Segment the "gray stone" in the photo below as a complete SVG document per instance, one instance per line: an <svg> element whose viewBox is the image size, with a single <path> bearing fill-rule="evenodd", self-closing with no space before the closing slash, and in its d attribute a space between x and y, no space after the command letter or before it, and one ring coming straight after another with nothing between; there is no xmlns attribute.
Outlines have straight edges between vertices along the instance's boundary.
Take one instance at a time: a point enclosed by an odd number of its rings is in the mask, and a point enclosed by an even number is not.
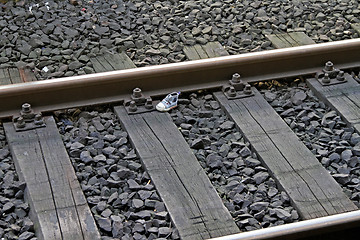
<svg viewBox="0 0 360 240"><path fill-rule="evenodd" d="M266 209L269 205L269 203L267 202L258 202L254 203L250 205L250 209L254 211L259 212Z"/></svg>
<svg viewBox="0 0 360 240"><path fill-rule="evenodd" d="M266 172L260 172L256 173L253 177L253 178L256 183L257 184L264 183L262 182L266 181L269 176L270 175Z"/></svg>
<svg viewBox="0 0 360 240"><path fill-rule="evenodd" d="M248 157L250 158L246 158L244 161L244 162L248 167L252 167L253 168L262 164L261 163L259 160L252 158Z"/></svg>
<svg viewBox="0 0 360 240"><path fill-rule="evenodd" d="M83 63L82 63L78 61L74 61L72 62L68 65L69 69L70 70L74 70L79 68L83 66Z"/></svg>
<svg viewBox="0 0 360 240"><path fill-rule="evenodd" d="M94 32L99 35L103 35L109 31L109 27L96 27L95 29L94 27Z"/></svg>
<svg viewBox="0 0 360 240"><path fill-rule="evenodd" d="M333 176L335 180L341 184L345 185L346 184L350 182L350 178L349 174L334 174L331 176Z"/></svg>
<svg viewBox="0 0 360 240"><path fill-rule="evenodd" d="M9 61L9 58L7 57L0 57L0 64L3 63L5 63Z"/></svg>
<svg viewBox="0 0 360 240"><path fill-rule="evenodd" d="M286 222L291 222L292 220L292 215L288 212L283 209L277 208L273 209L273 210L277 217Z"/></svg>
<svg viewBox="0 0 360 240"><path fill-rule="evenodd" d="M101 229L107 232L111 232L112 228L111 219L107 218L105 218L97 216L98 217L95 217L97 223L100 229Z"/></svg>
<svg viewBox="0 0 360 240"><path fill-rule="evenodd" d="M127 182L129 187L129 189L133 190L137 190L141 189L141 187L135 180L131 179L130 178Z"/></svg>
<svg viewBox="0 0 360 240"><path fill-rule="evenodd" d="M158 230L158 236L161 237L166 237L170 235L171 233L171 229L168 227L160 227Z"/></svg>
<svg viewBox="0 0 360 240"><path fill-rule="evenodd" d="M264 98L269 102L271 102L275 100L277 96L276 94L272 92L266 91L264 95Z"/></svg>
<svg viewBox="0 0 360 240"><path fill-rule="evenodd" d="M32 232L24 231L26 232L21 233L18 239L19 240L26 240L30 239L36 235Z"/></svg>
<svg viewBox="0 0 360 240"><path fill-rule="evenodd" d="M209 154L206 158L206 162L209 167L212 168L217 168L222 166L222 160L221 156L220 156L216 154Z"/></svg>
<svg viewBox="0 0 360 240"><path fill-rule="evenodd" d="M138 199L133 199L132 202L132 207L136 208L134 209L139 209L143 207L144 206L144 202L142 200Z"/></svg>
<svg viewBox="0 0 360 240"><path fill-rule="evenodd" d="M341 159L345 161L349 161L352 156L352 151L349 149L344 150L341 154Z"/></svg>
<svg viewBox="0 0 360 240"><path fill-rule="evenodd" d="M85 163L85 164L93 161L93 158L91 156L89 151L82 151L80 155L80 160Z"/></svg>
<svg viewBox="0 0 360 240"><path fill-rule="evenodd" d="M251 155L251 152L249 148L247 147L242 148L239 152L239 154L242 155L240 156L244 158Z"/></svg>
<svg viewBox="0 0 360 240"><path fill-rule="evenodd" d="M298 91L292 96L291 100L294 105L298 105L302 104L304 100L305 100L307 96L305 92L303 91Z"/></svg>
<svg viewBox="0 0 360 240"><path fill-rule="evenodd" d="M224 130L229 130L233 128L234 126L234 122L230 121L226 121L219 126L219 127Z"/></svg>
<svg viewBox="0 0 360 240"><path fill-rule="evenodd" d="M1 160L5 159L8 155L9 156L10 153L8 149L4 148L0 149L0 160Z"/></svg>
<svg viewBox="0 0 360 240"><path fill-rule="evenodd" d="M7 203L3 205L2 210L2 212L7 213L11 212L15 207L15 205L11 202L7 202Z"/></svg>

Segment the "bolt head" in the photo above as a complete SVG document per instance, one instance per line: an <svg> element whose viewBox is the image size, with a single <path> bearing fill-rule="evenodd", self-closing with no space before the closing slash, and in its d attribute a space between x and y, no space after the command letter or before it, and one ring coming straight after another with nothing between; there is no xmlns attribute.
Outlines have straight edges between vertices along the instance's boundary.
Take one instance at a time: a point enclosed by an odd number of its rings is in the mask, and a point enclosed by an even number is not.
<svg viewBox="0 0 360 240"><path fill-rule="evenodd" d="M235 97L236 95L236 91L234 87L233 86L229 87L229 88L227 92L230 97Z"/></svg>
<svg viewBox="0 0 360 240"><path fill-rule="evenodd" d="M251 94L252 92L251 85L250 84L246 84L243 91L245 94Z"/></svg>
<svg viewBox="0 0 360 240"><path fill-rule="evenodd" d="M344 71L339 71L339 72L336 78L340 81L344 81L345 79L344 75Z"/></svg>
<svg viewBox="0 0 360 240"><path fill-rule="evenodd" d="M26 123L23 117L20 117L16 119L16 126L19 128L24 128L26 125Z"/></svg>
<svg viewBox="0 0 360 240"><path fill-rule="evenodd" d="M327 61L329 62L326 62L325 66L325 70L328 71L332 71L334 67L333 63L331 61Z"/></svg>
<svg viewBox="0 0 360 240"><path fill-rule="evenodd" d="M330 83L331 80L328 73L325 73L323 78L322 81L324 83Z"/></svg>
<svg viewBox="0 0 360 240"><path fill-rule="evenodd" d="M27 113L31 112L31 105L28 103L24 103L22 106L22 111L26 113Z"/></svg>
<svg viewBox="0 0 360 240"><path fill-rule="evenodd" d="M241 78L240 74L236 73L234 75L233 73L232 80L235 84L236 83L240 82L240 76Z"/></svg>
<svg viewBox="0 0 360 240"><path fill-rule="evenodd" d="M137 107L135 101L131 101L129 107L129 111L134 112L138 111L137 110Z"/></svg>
<svg viewBox="0 0 360 240"><path fill-rule="evenodd" d="M145 104L145 108L148 109L152 109L153 107L152 103L152 99L151 98L147 98Z"/></svg>
<svg viewBox="0 0 360 240"><path fill-rule="evenodd" d="M140 88L137 88L133 89L133 97L138 98L140 98L142 94L142 92Z"/></svg>

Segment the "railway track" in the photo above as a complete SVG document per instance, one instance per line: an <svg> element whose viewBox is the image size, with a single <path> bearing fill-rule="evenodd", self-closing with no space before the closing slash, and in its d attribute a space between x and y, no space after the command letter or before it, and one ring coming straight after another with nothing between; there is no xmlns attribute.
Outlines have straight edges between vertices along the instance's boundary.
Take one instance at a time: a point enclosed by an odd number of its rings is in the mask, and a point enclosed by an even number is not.
<svg viewBox="0 0 360 240"><path fill-rule="evenodd" d="M360 40L348 40L338 42L305 46L159 66L101 73L75 77L20 84L0 86L0 99L3 104L0 111L7 140L20 180L26 183L26 197L38 239L101 239L99 231L112 232L111 228L106 221L107 215L92 208L101 201L83 194L85 186L80 180L84 177L71 165L80 159L82 163L77 168L83 168L88 164L98 164L102 162L119 163L122 167L139 169L134 159L138 158L148 177L142 177L154 185L142 184L136 177L118 176L125 171L115 166L116 178L110 170L104 173L110 196L115 192L110 189L125 185L122 191L130 190L147 192L156 190L159 197L156 201L163 202L180 239L307 239L314 238L345 239L359 230L360 213L356 201L343 191L344 186L358 184L354 179L341 186L337 183L345 178L330 173L311 150L302 142L283 118L285 114L279 114L256 87L256 82L278 79L303 78L314 93L340 115L352 133L359 133L360 105L359 84L347 70L359 68ZM98 114L92 113L80 114L83 122L77 127L68 127L54 111L55 110L111 103L114 112ZM271 183L272 191L284 200L281 206L269 205L262 197L248 204L249 212L240 212L237 206L244 206L246 201L239 196L245 192L252 193L255 185L267 186ZM184 97L170 114L154 111L154 106L161 97L171 91L181 91ZM273 209L269 216L279 218L259 226L260 230L249 227L249 219L262 219L261 212L268 214L268 208ZM136 211L126 219L150 218L154 214L160 221L169 217L156 212ZM88 149L86 143L93 142L98 138L104 139L105 150ZM82 124L88 126L87 120L91 121L93 134L81 136ZM132 200L132 208L144 209L140 205L155 199L144 199L137 201ZM355 169L359 160L359 151L350 150ZM229 169L223 180L216 176L221 168ZM128 137L134 151L123 148ZM257 178L247 178L241 171L249 172ZM224 143L220 147L210 143L214 140ZM168 234L158 232L156 237L166 237ZM99 137L96 132L107 132L106 136ZM61 132L68 132L74 135L60 135L58 126ZM288 213L283 209L290 209L293 214ZM278 227L274 225L292 222ZM119 162L126 161L126 166Z"/></svg>

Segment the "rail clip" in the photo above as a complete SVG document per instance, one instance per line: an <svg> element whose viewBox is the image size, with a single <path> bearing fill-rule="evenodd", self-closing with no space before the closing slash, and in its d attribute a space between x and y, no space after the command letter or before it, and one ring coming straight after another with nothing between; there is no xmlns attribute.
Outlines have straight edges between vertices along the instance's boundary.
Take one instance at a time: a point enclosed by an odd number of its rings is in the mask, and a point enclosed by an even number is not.
<svg viewBox="0 0 360 240"><path fill-rule="evenodd" d="M322 71L317 73L316 75L316 79L324 86L334 85L335 84L339 84L347 82L347 78L351 76L338 69L336 69L331 61L327 61L329 62L326 62L325 66Z"/></svg>
<svg viewBox="0 0 360 240"><path fill-rule="evenodd" d="M136 114L153 111L155 110L154 104L151 98L152 97L145 97L142 92L140 88L135 88L133 91L132 96L131 94L130 99L124 100L124 105L126 110L129 115Z"/></svg>
<svg viewBox="0 0 360 240"><path fill-rule="evenodd" d="M229 84L223 85L222 90L222 91L227 98L227 99L231 100L236 99L249 97L254 95L253 90L252 92L251 85L249 84L244 84L240 78L240 74L237 73L233 74L233 75L231 80L229 80Z"/></svg>
<svg viewBox="0 0 360 240"><path fill-rule="evenodd" d="M12 119L14 127L17 132L31 130L37 128L46 127L43 117L41 113L36 113L31 109L31 105L28 103L24 103L21 110L19 115L15 116L14 115Z"/></svg>

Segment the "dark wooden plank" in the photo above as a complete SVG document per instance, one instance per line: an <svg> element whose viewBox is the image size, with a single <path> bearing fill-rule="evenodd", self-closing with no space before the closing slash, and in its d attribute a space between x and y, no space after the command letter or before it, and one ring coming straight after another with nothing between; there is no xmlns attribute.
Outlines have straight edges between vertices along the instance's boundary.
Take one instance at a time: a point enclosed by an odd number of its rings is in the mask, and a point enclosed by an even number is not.
<svg viewBox="0 0 360 240"><path fill-rule="evenodd" d="M119 59L122 63L124 65L124 69L127 69L136 68L136 65L134 63L128 56L125 52L121 52L123 53L117 54L115 55L115 59Z"/></svg>
<svg viewBox="0 0 360 240"><path fill-rule="evenodd" d="M229 116L236 124L245 137L250 143L262 161L267 167L280 186L286 191L302 219L310 219L359 209L352 202L343 192L341 188L311 152L297 137L282 119L260 94L255 89L255 96L247 98L234 100L227 100L225 96L221 93L214 93L215 96Z"/></svg>
<svg viewBox="0 0 360 240"><path fill-rule="evenodd" d="M174 123L168 113L151 112L147 113L132 115L128 115L123 107L115 107L115 111L119 118L124 128L128 133L130 139L149 175L154 183L159 194L165 204L175 226L178 229L181 239L186 240L204 239L226 235L239 232L239 230L227 209L224 206L220 198L211 184L204 171Z"/></svg>
<svg viewBox="0 0 360 240"><path fill-rule="evenodd" d="M230 55L229 54L219 42L210 42L204 45L185 46L184 48L184 52L186 56L189 60L196 60L210 58L224 56Z"/></svg>
<svg viewBox="0 0 360 240"><path fill-rule="evenodd" d="M10 76L8 70L9 69L1 69L0 67L0 85L6 85L11 84Z"/></svg>
<svg viewBox="0 0 360 240"><path fill-rule="evenodd" d="M110 53L106 54L105 57L109 63L113 66L114 70L120 70L127 69L136 68L136 66L133 62L127 55L127 54L123 52L119 54L114 54Z"/></svg>
<svg viewBox="0 0 360 240"><path fill-rule="evenodd" d="M319 98L325 102L341 115L347 123L355 128L357 132L360 132L360 84L356 82L353 78L348 75L348 81L344 83L333 85L327 86L323 86L314 78L306 80L309 86Z"/></svg>
<svg viewBox="0 0 360 240"><path fill-rule="evenodd" d="M266 35L266 36L272 43L276 48L283 48L299 46L304 45L315 44L315 42L303 32L294 32L290 33L278 34Z"/></svg>
<svg viewBox="0 0 360 240"><path fill-rule="evenodd" d="M222 45L218 42L209 42L203 47L207 54L210 58L224 56L228 56L229 54Z"/></svg>
<svg viewBox="0 0 360 240"><path fill-rule="evenodd" d="M104 72L108 71L107 70L102 64L97 57L93 57L95 58L91 58L90 60L93 65L93 67L96 73Z"/></svg>
<svg viewBox="0 0 360 240"><path fill-rule="evenodd" d="M135 64L126 53L122 52L120 55L120 56L123 60L124 64L126 68L126 69L135 68L136 66Z"/></svg>
<svg viewBox="0 0 360 240"><path fill-rule="evenodd" d="M96 58L100 64L104 67L104 69L106 72L115 70L111 64L109 64L104 55L100 55L96 57Z"/></svg>
<svg viewBox="0 0 360 240"><path fill-rule="evenodd" d="M193 46L185 46L183 50L184 52L184 53L189 60L197 60L202 59L199 56L199 55Z"/></svg>
<svg viewBox="0 0 360 240"><path fill-rule="evenodd" d="M100 236L91 213L76 177L75 173L60 136L57 129L55 121L52 117L45 117L47 127L21 132L16 132L12 123L5 123L4 127L19 178L27 184L27 200L30 206L31 216L36 226L37 235L39 239L100 239Z"/></svg>
<svg viewBox="0 0 360 240"><path fill-rule="evenodd" d="M19 73L22 80L22 82L28 82L37 81L37 79L34 73L30 68L26 67L24 68L19 68Z"/></svg>
<svg viewBox="0 0 360 240"><path fill-rule="evenodd" d="M117 54L108 53L104 55L104 57L109 64L113 67L113 70L120 70L125 69L124 63L123 63L122 59L117 56Z"/></svg>
<svg viewBox="0 0 360 240"><path fill-rule="evenodd" d="M193 46L196 52L198 53L199 59L204 59L209 58L209 57L205 51L204 50L202 45L195 45Z"/></svg>
<svg viewBox="0 0 360 240"><path fill-rule="evenodd" d="M9 68L8 70L10 77L12 83L14 84L19 83L23 83L23 82L20 75L19 70L16 68Z"/></svg>

